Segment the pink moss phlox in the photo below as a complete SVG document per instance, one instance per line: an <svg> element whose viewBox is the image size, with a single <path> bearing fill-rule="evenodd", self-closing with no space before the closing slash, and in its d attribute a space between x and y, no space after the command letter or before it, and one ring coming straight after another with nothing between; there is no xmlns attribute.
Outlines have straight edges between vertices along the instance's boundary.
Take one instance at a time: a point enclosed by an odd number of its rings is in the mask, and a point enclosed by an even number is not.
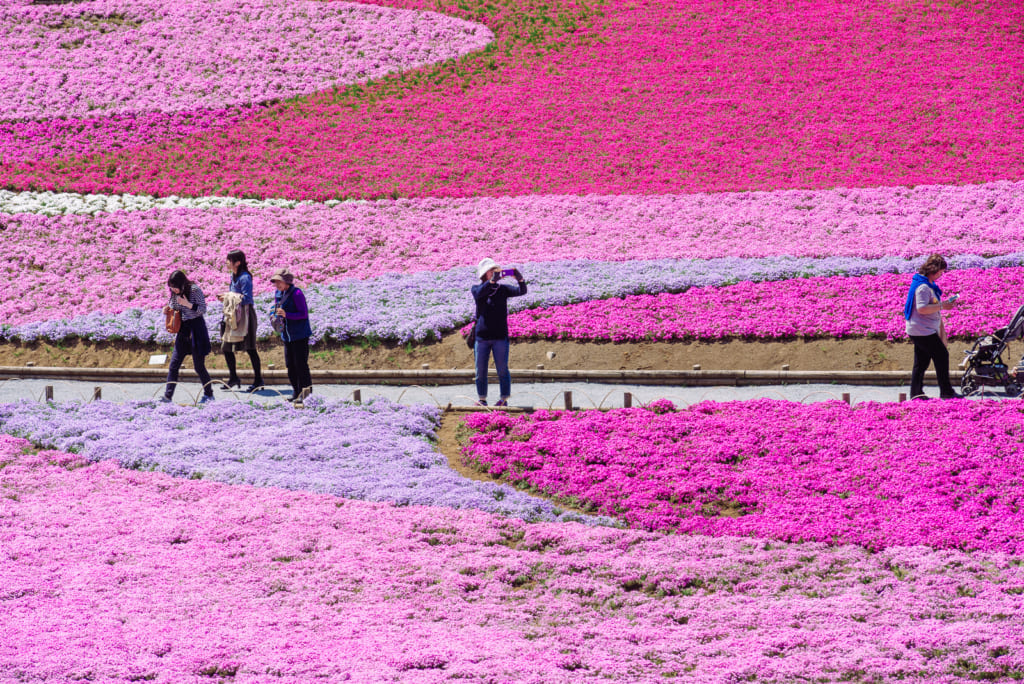
<svg viewBox="0 0 1024 684"><path fill-rule="evenodd" d="M166 195L226 194L297 198L621 193L662 194L679 192L983 182L1024 178L1023 110L1017 98L1024 71L1018 28L1024 23L1021 3L893 4L879 0L785 4L699 0L607 1L593 6L518 0L507 3L467 2L440 9L487 25L498 36L495 48L449 66L417 72L375 87L353 89L338 99L329 96L175 142L141 147L97 160L55 161L4 167L0 182L13 187L69 188L85 192L125 191ZM436 10L427 0L380 0L381 4Z"/></svg>
<svg viewBox="0 0 1024 684"><path fill-rule="evenodd" d="M678 294L638 295L520 312L508 316L511 337L622 341L743 338L776 339L800 336L811 338L880 337L892 340L906 338L903 308L911 278L906 274L885 274L855 277L829 276L770 282L742 282L731 286L694 288ZM1014 299L1012 293L1024 292L1024 267L949 271L940 283L947 296L955 292L962 295L955 309L943 313L948 335L971 337L989 333L1005 324L1024 300Z"/></svg>
<svg viewBox="0 0 1024 684"><path fill-rule="evenodd" d="M341 2L277 2L273 0L198 2L191 0L103 0L87 4L14 2L0 6L0 158L7 163L59 156L68 159L90 152L104 154L231 125L259 110L249 107L353 84L455 57L483 48L494 36L484 27L449 16Z"/></svg>
<svg viewBox="0 0 1024 684"><path fill-rule="evenodd" d="M27 681L241 681L257 683L326 681L436 683L458 680L565 684L587 681L663 682L667 679L791 681L798 677L832 680L907 678L952 683L979 672L1012 679L1024 666L1018 623L1024 568L1007 555L901 548L871 553L859 548L585 528L577 525L527 524L481 513L339 500L330 496L175 479L159 473L121 470L109 461L71 470L26 457L27 442L0 437L0 678Z"/></svg>
<svg viewBox="0 0 1024 684"><path fill-rule="evenodd" d="M483 244L502 246L494 256L509 263L581 258L612 261L728 257L919 257L929 249L954 254L1000 255L1023 251L1024 182L997 182L969 187L940 186L804 192L697 194L659 197L625 196L428 199L279 207L186 208L110 211L94 197L67 210L92 212L49 216L73 204L71 199L33 195L14 196L3 203L14 213L0 216L4 257L0 277L18 281L21 287L0 293L6 323L23 323L84 314L120 312L132 307L158 307L164 302L166 277L173 268L183 268L212 295L226 279L223 256L231 246L246 251L260 292L271 291L265 276L282 263L291 265L305 285L351 277L366 278L390 272L437 271L478 263Z"/></svg>
<svg viewBox="0 0 1024 684"><path fill-rule="evenodd" d="M1024 516L1018 504L1024 492L1020 474L1024 469L1024 408L1018 402L947 402L928 404L861 404L854 408L837 401L807 405L766 399L746 402L702 403L681 411L631 409L571 413L542 411L532 416L509 418L483 414L467 417L466 424L481 431L472 436L465 450L466 459L520 484L618 516L634 527L694 534L736 535L866 546L873 549L915 545L1021 553L1024 549Z"/></svg>

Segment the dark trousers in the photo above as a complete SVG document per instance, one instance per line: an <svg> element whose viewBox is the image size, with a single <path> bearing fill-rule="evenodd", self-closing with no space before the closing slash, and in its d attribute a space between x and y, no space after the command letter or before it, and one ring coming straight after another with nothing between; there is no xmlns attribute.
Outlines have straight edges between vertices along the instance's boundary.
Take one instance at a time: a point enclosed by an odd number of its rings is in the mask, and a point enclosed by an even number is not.
<svg viewBox="0 0 1024 684"><path fill-rule="evenodd" d="M910 393L911 398L923 395L924 375L930 363L934 362L937 377L941 396L949 396L955 393L949 377L949 352L937 333L925 336L909 336L914 345L914 359L911 382Z"/></svg>
<svg viewBox="0 0 1024 684"><path fill-rule="evenodd" d="M253 384L258 387L264 385L262 377L260 358L256 349L249 349L248 353L254 373L254 379ZM229 373L229 382L238 382L236 355L233 351L224 351L223 353Z"/></svg>
<svg viewBox="0 0 1024 684"><path fill-rule="evenodd" d="M285 348L285 359L289 380L293 390L293 398L299 397L304 388L311 388L312 384L308 360L309 354L308 337L300 340L284 342Z"/></svg>
<svg viewBox="0 0 1024 684"><path fill-rule="evenodd" d="M178 382L180 368L188 353L183 353L176 343L171 356L167 378L167 384L165 395L168 399L172 398ZM192 353L194 368L203 386L205 395L212 396L213 392L210 375L205 366L205 355Z"/></svg>

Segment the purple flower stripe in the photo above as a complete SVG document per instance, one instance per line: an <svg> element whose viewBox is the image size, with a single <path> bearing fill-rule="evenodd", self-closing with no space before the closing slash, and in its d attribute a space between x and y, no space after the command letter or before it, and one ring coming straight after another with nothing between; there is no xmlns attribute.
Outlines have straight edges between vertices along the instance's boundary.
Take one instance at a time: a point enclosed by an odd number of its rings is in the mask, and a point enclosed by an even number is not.
<svg viewBox="0 0 1024 684"><path fill-rule="evenodd" d="M632 295L683 292L693 288L714 288L741 282L779 281L833 275L853 278L873 274L911 273L919 266L918 259L889 258L865 259L847 257L815 258L776 257L759 259L726 258L712 259L665 259L652 261L610 262L583 260L526 263L519 266L531 285L527 296L510 300L510 311L545 308ZM427 272L387 275L365 280L347 279L333 285L305 287L314 335L311 342L326 339L337 341L370 337L401 342L435 339L465 324L472 318L473 306L468 291L475 278L474 269L462 267L436 273ZM0 339L29 341L42 339L55 341L75 337L98 341L115 339L166 344L172 340L163 330L163 317L158 310L131 309L119 314L90 314L69 319L0 326ZM991 269L1024 264L1024 252L995 257L959 255L948 259L955 269ZM272 335L268 314L271 297L256 297L260 313L258 335L263 340ZM211 301L206 319L215 340L219 338L220 304ZM208 293L216 289L201 282Z"/></svg>
<svg viewBox="0 0 1024 684"><path fill-rule="evenodd" d="M25 438L43 446L80 454L91 461L112 460L127 468L162 471L175 476L324 493L344 497L406 505L426 505L476 509L532 520L585 520L597 524L610 524L610 519L589 518L558 510L545 500L527 495L505 485L467 480L452 469L431 444L440 414L434 406L406 407L379 399L359 406L312 397L308 404L312 410L297 411L286 405L269 409L236 402L216 402L201 409L148 402L118 404L106 402L51 404L30 403L0 404L0 431Z"/></svg>

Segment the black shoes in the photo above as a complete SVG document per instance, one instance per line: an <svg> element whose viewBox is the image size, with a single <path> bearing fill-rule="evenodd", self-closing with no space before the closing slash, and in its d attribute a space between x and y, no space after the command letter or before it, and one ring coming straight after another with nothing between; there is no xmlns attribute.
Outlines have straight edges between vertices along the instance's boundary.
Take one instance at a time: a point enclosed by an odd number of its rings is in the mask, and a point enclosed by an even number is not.
<svg viewBox="0 0 1024 684"><path fill-rule="evenodd" d="M240 379L236 378L231 378L220 388L224 391L229 391L233 388L241 388L241 383Z"/></svg>
<svg viewBox="0 0 1024 684"><path fill-rule="evenodd" d="M959 399L963 398L963 395L955 391L950 394L941 394L939 398L945 400L952 399Z"/></svg>

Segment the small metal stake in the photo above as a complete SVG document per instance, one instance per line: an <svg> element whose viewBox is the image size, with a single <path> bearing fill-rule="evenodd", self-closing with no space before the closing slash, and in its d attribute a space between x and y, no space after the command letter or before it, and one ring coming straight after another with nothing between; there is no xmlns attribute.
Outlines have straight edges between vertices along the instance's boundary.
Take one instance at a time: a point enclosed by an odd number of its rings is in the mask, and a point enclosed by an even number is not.
<svg viewBox="0 0 1024 684"><path fill-rule="evenodd" d="M572 391L564 391L564 401L566 410L572 410Z"/></svg>
<svg viewBox="0 0 1024 684"><path fill-rule="evenodd" d="M625 392L623 402L624 408L632 408L632 394L629 392Z"/></svg>
<svg viewBox="0 0 1024 684"><path fill-rule="evenodd" d="M49 402L53 401L54 391L53 386L47 385L44 389L45 401Z"/></svg>

